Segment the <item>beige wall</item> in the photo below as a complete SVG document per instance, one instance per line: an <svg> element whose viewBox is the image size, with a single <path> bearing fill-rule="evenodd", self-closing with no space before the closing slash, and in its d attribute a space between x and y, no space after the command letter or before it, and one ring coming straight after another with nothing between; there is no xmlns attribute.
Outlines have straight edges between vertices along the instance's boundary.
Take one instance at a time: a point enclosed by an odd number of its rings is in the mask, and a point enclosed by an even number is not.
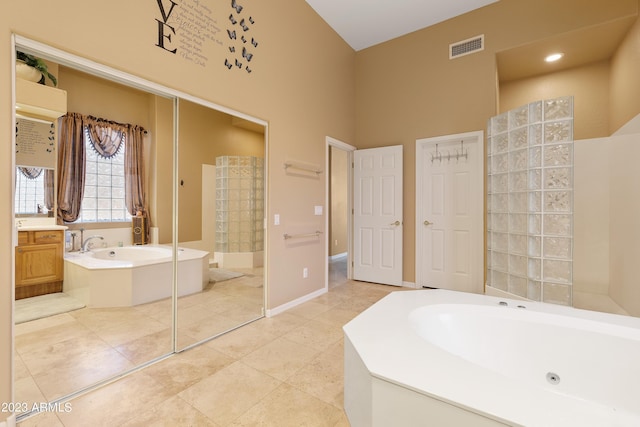
<svg viewBox="0 0 640 427"><path fill-rule="evenodd" d="M330 149L330 170L331 174L330 181L330 225L329 248L329 256L332 256L348 252L348 239L347 235L348 219L348 152L331 146Z"/></svg>
<svg viewBox="0 0 640 427"><path fill-rule="evenodd" d="M179 149L178 158L179 162L178 167L180 184L178 193L179 201L179 221L178 238L179 242L197 241L202 239L202 164L215 165L217 156L228 155L244 155L265 158L265 142L264 135L232 125L232 116L194 103L181 100L179 106L180 113L178 143ZM159 198L171 198L171 191L158 193ZM167 170L171 169L171 164L162 166Z"/></svg>
<svg viewBox="0 0 640 427"><path fill-rule="evenodd" d="M637 115L640 110L640 79L637 77L640 76L640 17L635 23L616 53L611 60L611 90L610 113L609 119L610 125L610 135L618 130Z"/></svg>
<svg viewBox="0 0 640 427"><path fill-rule="evenodd" d="M400 144L404 146L404 200L403 271L404 281L415 282L415 139L486 129L486 121L497 113L496 70L495 53L535 41L625 16L637 16L638 0L621 0L613 2L598 0L534 1L503 0L456 18L359 52L356 61L356 147L361 148ZM485 34L485 51L452 60L448 58L448 44L475 36ZM640 110L636 105L628 108Z"/></svg>
<svg viewBox="0 0 640 427"><path fill-rule="evenodd" d="M609 93L610 71L609 61L603 61L576 68L526 79L500 84L499 101L499 112L501 113L538 100L570 95L574 97L574 139L577 140L609 136Z"/></svg>
<svg viewBox="0 0 640 427"><path fill-rule="evenodd" d="M75 112L124 123L128 123L140 125L146 129L150 129L150 125L152 113L149 99L154 95L131 88L66 67L60 66L58 74L58 87L67 91L67 111Z"/></svg>
<svg viewBox="0 0 640 427"><path fill-rule="evenodd" d="M149 186L151 194L165 194L167 197L153 197L150 201L151 221L158 230L158 239L159 243L173 242L173 214L172 210L173 200L171 196L173 187L173 176L172 172L174 131L173 112L173 100L156 96L150 100L150 110L154 112L151 127L154 133L153 138L156 147L150 151L151 155L149 173Z"/></svg>

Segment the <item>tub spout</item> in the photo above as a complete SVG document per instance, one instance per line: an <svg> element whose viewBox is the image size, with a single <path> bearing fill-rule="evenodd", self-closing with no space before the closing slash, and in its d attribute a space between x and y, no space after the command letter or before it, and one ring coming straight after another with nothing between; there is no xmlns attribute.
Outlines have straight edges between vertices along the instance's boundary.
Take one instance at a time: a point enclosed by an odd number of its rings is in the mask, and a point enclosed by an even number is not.
<svg viewBox="0 0 640 427"><path fill-rule="evenodd" d="M93 235L95 236L90 236L85 239L82 243L80 252L83 253L88 251L88 245L91 240L96 239L104 240L104 237L99 235Z"/></svg>

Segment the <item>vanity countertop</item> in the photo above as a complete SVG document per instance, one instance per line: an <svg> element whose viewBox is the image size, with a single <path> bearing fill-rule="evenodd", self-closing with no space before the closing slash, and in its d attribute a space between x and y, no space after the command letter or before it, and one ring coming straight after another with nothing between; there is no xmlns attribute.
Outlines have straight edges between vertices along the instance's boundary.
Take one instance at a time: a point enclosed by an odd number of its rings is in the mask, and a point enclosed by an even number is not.
<svg viewBox="0 0 640 427"><path fill-rule="evenodd" d="M26 225L24 226L18 226L17 229L19 231L36 231L57 230L65 230L69 228L67 226L59 225Z"/></svg>

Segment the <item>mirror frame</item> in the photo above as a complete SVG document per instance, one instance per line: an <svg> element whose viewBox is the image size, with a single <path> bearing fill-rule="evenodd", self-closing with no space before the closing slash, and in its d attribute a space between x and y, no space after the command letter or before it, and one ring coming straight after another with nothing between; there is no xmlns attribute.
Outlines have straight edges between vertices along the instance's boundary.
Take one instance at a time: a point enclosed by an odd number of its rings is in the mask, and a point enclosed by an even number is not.
<svg viewBox="0 0 640 427"><path fill-rule="evenodd" d="M172 321L172 337L169 352L116 375L98 382L86 388L50 401L53 402L62 402L80 393L95 389L117 378L138 370L146 366L212 339L222 334L216 335L185 348L178 348L178 311L177 307L178 297L178 261L177 257L178 249L178 147L179 100L183 99L208 108L240 118L264 127L264 184L265 204L264 217L265 225L268 208L268 192L269 182L268 165L269 141L268 122L263 120L153 82L137 76L124 72L30 39L12 32L11 40L12 64L16 58L16 48L57 63L92 75L155 95L171 99L173 103L173 113L172 212L172 249L173 287L171 317ZM255 319L236 326L240 327L265 316L268 291L268 228L264 228L264 258L263 303L262 313ZM12 104L16 103L15 67L11 74L12 80L11 84L12 90L11 96ZM12 232L13 241L17 246L17 229L14 225ZM15 350L12 356L12 385L14 381L13 374ZM12 108L12 122L16 121L16 110ZM12 157L12 169L16 168L15 153ZM19 419L30 416L32 412L22 413ZM11 341L15 343L15 332L12 328ZM15 218L15 207L12 199L11 203ZM13 133L12 142L15 146L15 133ZM15 189L15 172L12 185ZM15 288L15 277L11 285Z"/></svg>

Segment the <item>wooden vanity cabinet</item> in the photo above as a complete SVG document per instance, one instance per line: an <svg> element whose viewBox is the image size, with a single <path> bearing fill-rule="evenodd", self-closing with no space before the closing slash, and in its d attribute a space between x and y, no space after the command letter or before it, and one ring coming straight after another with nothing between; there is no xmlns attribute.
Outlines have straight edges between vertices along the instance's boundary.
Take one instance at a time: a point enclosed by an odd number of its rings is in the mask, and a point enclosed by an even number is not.
<svg viewBox="0 0 640 427"><path fill-rule="evenodd" d="M18 244L15 255L15 300L62 291L62 286L64 277L64 230L59 230L18 231Z"/></svg>

